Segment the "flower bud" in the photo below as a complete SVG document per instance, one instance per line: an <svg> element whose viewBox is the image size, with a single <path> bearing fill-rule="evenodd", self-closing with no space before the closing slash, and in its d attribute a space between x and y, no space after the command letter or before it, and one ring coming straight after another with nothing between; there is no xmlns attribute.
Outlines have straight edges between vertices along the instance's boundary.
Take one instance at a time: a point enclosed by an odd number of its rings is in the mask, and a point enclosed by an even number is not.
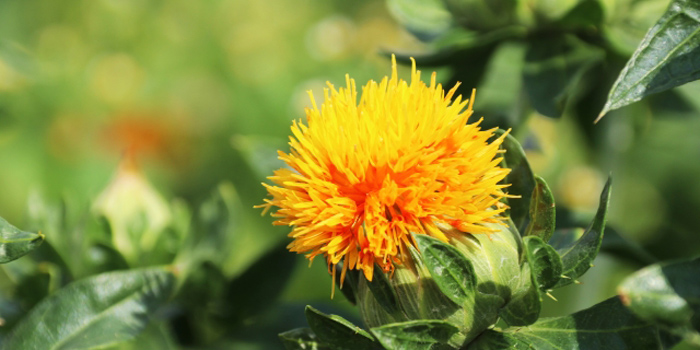
<svg viewBox="0 0 700 350"><path fill-rule="evenodd" d="M169 204L152 186L140 172L131 158L127 157L121 164L113 180L99 196L93 205L93 212L104 217L110 226L114 246L132 264L137 262L141 253L152 250L164 229L170 224L172 217Z"/></svg>

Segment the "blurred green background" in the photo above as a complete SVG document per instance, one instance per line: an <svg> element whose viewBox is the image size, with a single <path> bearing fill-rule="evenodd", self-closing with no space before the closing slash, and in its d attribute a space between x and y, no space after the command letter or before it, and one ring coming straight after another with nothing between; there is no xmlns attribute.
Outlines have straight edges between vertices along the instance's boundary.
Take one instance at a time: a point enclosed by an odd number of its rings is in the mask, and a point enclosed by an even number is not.
<svg viewBox="0 0 700 350"><path fill-rule="evenodd" d="M445 42L425 42L405 29L406 16L394 2L369 1L275 0L266 1L212 0L207 1L101 0L59 2L47 0L0 0L0 215L21 228L26 221L32 196L40 195L55 201L65 197L86 207L109 185L125 152L131 152L151 184L169 201L179 198L194 212L217 190L236 208L236 218L227 234L238 237L233 245L221 246L225 259L222 270L226 278L235 279L255 270L245 281L251 285L264 285L269 279L282 281L270 295L269 308L252 311L237 332L212 331L207 341L213 348L260 348L279 347L275 333L304 325L303 306L309 304L356 319L356 310L338 293L330 300L331 283L322 260L309 267L305 258L275 248L287 242L288 228L271 226L272 219L253 208L267 195L260 183L281 163L276 158L276 149L286 150L291 120L303 118L309 89L320 99L326 80L341 86L348 73L362 86L369 79L379 80L390 72L390 62L382 52L426 54ZM587 307L614 294L619 280L647 262L691 256L700 252L699 217L700 203L700 148L698 108L700 87L695 82L675 91L691 102L684 108L655 109L639 103L612 113L593 127L595 112L584 117L566 112L558 120L527 111L519 123L511 123L517 137L524 144L534 168L551 186L565 222L584 222L592 216L608 172L615 178L609 226L650 253L617 253L613 240L583 281L556 294L559 300L546 303L545 315L561 315ZM640 17L622 19L627 28L616 24L621 12L606 19L622 58L627 57L658 14L648 1L637 1ZM480 95L488 101L501 86L506 89L513 83L498 70L510 63L506 53L502 63L473 67L486 77L477 91L475 114L489 120L489 108L480 108ZM176 322L169 337L191 346L195 337L177 332L193 328ZM449 81L450 68L438 68L438 79ZM44 229L48 242L59 240L54 233ZM610 85L593 86L607 94ZM433 68L422 68L426 78Z"/></svg>

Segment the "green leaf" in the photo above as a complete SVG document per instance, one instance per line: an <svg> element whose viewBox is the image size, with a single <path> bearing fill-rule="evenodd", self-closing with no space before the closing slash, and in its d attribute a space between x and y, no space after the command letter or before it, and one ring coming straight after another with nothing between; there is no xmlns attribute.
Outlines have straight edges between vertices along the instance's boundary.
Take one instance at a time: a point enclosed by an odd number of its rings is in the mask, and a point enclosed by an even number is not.
<svg viewBox="0 0 700 350"><path fill-rule="evenodd" d="M512 169L506 178L505 182L512 185L508 188L508 194L520 196L520 198L512 198L508 200L510 207L510 216L512 220L519 232L525 232L529 222L529 215L531 198L536 185L535 177L528 162L524 151L520 144L512 135L508 134L505 138L501 147L506 151L503 156L504 160L503 166ZM494 134L500 137L505 131L499 129Z"/></svg>
<svg viewBox="0 0 700 350"><path fill-rule="evenodd" d="M341 317L336 315L327 315L308 305L305 310L307 321L310 327L320 340L335 349L343 350L344 349L350 350L361 349L381 349L369 333Z"/></svg>
<svg viewBox="0 0 700 350"><path fill-rule="evenodd" d="M692 260L651 265L637 272L625 279L618 289L621 300L632 312L641 318L657 324L675 334L683 337L690 343L700 346L700 279L700 257Z"/></svg>
<svg viewBox="0 0 700 350"><path fill-rule="evenodd" d="M575 92L583 75L597 62L603 58L603 51L599 48L585 43L572 35L556 36L557 37L545 36L532 40L525 57L525 63L523 71L523 77L524 87L535 110L540 114L551 117L559 117L563 112L569 100Z"/></svg>
<svg viewBox="0 0 700 350"><path fill-rule="evenodd" d="M604 15L604 10L601 3L596 0L584 0L578 2L578 4L567 13L564 17L557 21L557 26L562 28L573 29L582 27L597 26L603 21Z"/></svg>
<svg viewBox="0 0 700 350"><path fill-rule="evenodd" d="M274 302L283 291L285 285L290 278L295 266L296 256L288 251L285 244L277 247L260 258L242 274L225 285L223 295L224 304L217 311L224 319L233 324L254 316L262 312ZM261 279L261 276L267 275L274 271L274 276Z"/></svg>
<svg viewBox="0 0 700 350"><path fill-rule="evenodd" d="M425 350L454 349L446 344L454 335L458 333L458 329L446 322L437 320L418 320L391 324L373 328L372 327L371 331L382 345L387 349Z"/></svg>
<svg viewBox="0 0 700 350"><path fill-rule="evenodd" d="M555 229L555 214L556 214L554 198L546 182L540 176L535 176L535 185L530 202L529 215L530 221L524 233L524 236L536 236L541 238L544 242L548 241Z"/></svg>
<svg viewBox="0 0 700 350"><path fill-rule="evenodd" d="M44 235L40 233L37 234L28 232L23 232L7 222L6 220L0 217L0 263L6 263L14 260L26 254L41 244L44 240Z"/></svg>
<svg viewBox="0 0 700 350"><path fill-rule="evenodd" d="M521 328L509 328L501 332L493 330L487 330L472 344L467 349L471 350L502 349L632 349L639 350L663 348L664 342L658 329L652 326L648 322L638 319L623 306L617 297L613 297L590 308L568 316L552 318L545 318L529 326Z"/></svg>
<svg viewBox="0 0 700 350"><path fill-rule="evenodd" d="M473 305L475 299L476 289L476 276L472 265L456 248L444 243L437 239L426 235L419 234L414 236L424 262L432 277L442 292L449 298L458 305Z"/></svg>
<svg viewBox="0 0 700 350"><path fill-rule="evenodd" d="M9 337L3 341L3 349L92 349L118 343L133 338L147 326L153 313L168 299L175 285L174 273L165 268L150 268L118 272L106 273L74 282L46 298L33 309L15 328Z"/></svg>
<svg viewBox="0 0 700 350"><path fill-rule="evenodd" d="M700 78L700 2L692 0L674 0L660 19L648 32L627 64L618 77L609 94L608 99L598 119L602 118L607 112L630 104L640 100L648 95L666 90Z"/></svg>
<svg viewBox="0 0 700 350"><path fill-rule="evenodd" d="M321 343L313 332L308 328L299 328L278 334L286 350L330 350L330 347Z"/></svg>
<svg viewBox="0 0 700 350"><path fill-rule="evenodd" d="M560 279L562 273L563 267L561 258L554 248L547 244L541 239L535 236L531 236L524 239L527 258L535 284L542 290L546 290L553 287Z"/></svg>
<svg viewBox="0 0 700 350"><path fill-rule="evenodd" d="M563 265L562 273L565 277L561 279L553 288L558 288L570 284L585 273L591 266L601 246L606 220L607 211L611 186L611 178L609 178L602 191L598 210L591 224L580 238L570 244L558 248L557 251L561 257Z"/></svg>
<svg viewBox="0 0 700 350"><path fill-rule="evenodd" d="M536 322L539 317L541 309L541 299L539 290L532 282L527 279L522 279L522 285L509 301L499 312L499 316L510 326L525 326Z"/></svg>
<svg viewBox="0 0 700 350"><path fill-rule="evenodd" d="M448 29L452 23L452 16L446 9L442 1L438 0L387 0L387 6L391 14L410 31L422 38L429 39L433 38Z"/></svg>
<svg viewBox="0 0 700 350"><path fill-rule="evenodd" d="M392 314L396 314L400 312L396 294L394 290L386 276L383 272L381 267L375 264L373 271L372 281L367 281L363 274L361 278L365 279L367 286L376 300L387 313Z"/></svg>

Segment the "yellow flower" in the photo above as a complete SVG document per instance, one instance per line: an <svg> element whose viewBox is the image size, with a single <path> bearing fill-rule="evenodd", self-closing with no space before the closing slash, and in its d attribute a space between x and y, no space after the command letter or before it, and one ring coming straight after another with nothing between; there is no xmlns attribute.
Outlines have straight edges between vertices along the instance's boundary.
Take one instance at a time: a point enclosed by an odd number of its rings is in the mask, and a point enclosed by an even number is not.
<svg viewBox="0 0 700 350"><path fill-rule="evenodd" d="M480 130L478 122L467 124L472 112L474 92L469 100L462 100L461 95L452 101L457 85L446 94L433 72L429 86L422 82L414 60L410 83L398 78L395 58L392 58L392 75L379 82L371 81L363 88L359 103L354 79L346 76L346 87L337 89L329 82L320 109L310 92L312 107L306 110L307 125L300 121L292 123L291 153L279 152L280 158L290 167L277 170L269 179L277 185L263 184L271 196L262 207L277 207L275 225L292 225L290 251L304 254L310 259L323 254L335 278L336 266L342 261L341 284L348 269L362 270L366 278L371 281L375 262L385 271L391 271L407 257L407 247L415 245L411 234L427 234L446 242L448 238L440 227L451 226L464 233L472 234L489 233L493 230L483 225L502 221L501 213L508 208L500 200L505 197L503 180L510 170L498 166L501 161L499 146L504 136L490 142L494 130Z"/></svg>

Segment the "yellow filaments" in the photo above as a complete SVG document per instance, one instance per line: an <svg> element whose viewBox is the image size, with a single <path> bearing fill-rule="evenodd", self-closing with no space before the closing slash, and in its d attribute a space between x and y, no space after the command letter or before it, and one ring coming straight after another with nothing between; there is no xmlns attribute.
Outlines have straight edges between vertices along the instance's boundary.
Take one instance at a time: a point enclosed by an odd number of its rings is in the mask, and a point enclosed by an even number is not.
<svg viewBox="0 0 700 350"><path fill-rule="evenodd" d="M504 136L490 142L494 130L480 130L478 121L469 125L474 96L464 101L459 95L452 101L457 85L446 94L433 72L429 86L422 82L414 60L410 83L398 78L396 63L392 57L392 75L379 82L371 81L364 87L358 104L355 81L346 75L346 88L335 89L329 82L320 109L310 92L312 107L306 109L307 125L300 121L292 123L291 153L279 152L280 158L290 167L277 170L269 179L276 185L264 184L271 196L262 207L278 207L275 224L292 226L290 252L305 253L310 260L319 255L324 255L335 277L335 266L342 261L341 284L348 269L362 270L366 278L371 281L375 262L385 271L391 271L407 257L407 247L414 245L412 234L427 234L446 242L448 238L438 226L449 225L466 234L491 233L484 224L502 222L501 213L508 208L500 200L507 195L502 191L507 185L501 183L510 170L498 166L501 161L499 146Z"/></svg>

